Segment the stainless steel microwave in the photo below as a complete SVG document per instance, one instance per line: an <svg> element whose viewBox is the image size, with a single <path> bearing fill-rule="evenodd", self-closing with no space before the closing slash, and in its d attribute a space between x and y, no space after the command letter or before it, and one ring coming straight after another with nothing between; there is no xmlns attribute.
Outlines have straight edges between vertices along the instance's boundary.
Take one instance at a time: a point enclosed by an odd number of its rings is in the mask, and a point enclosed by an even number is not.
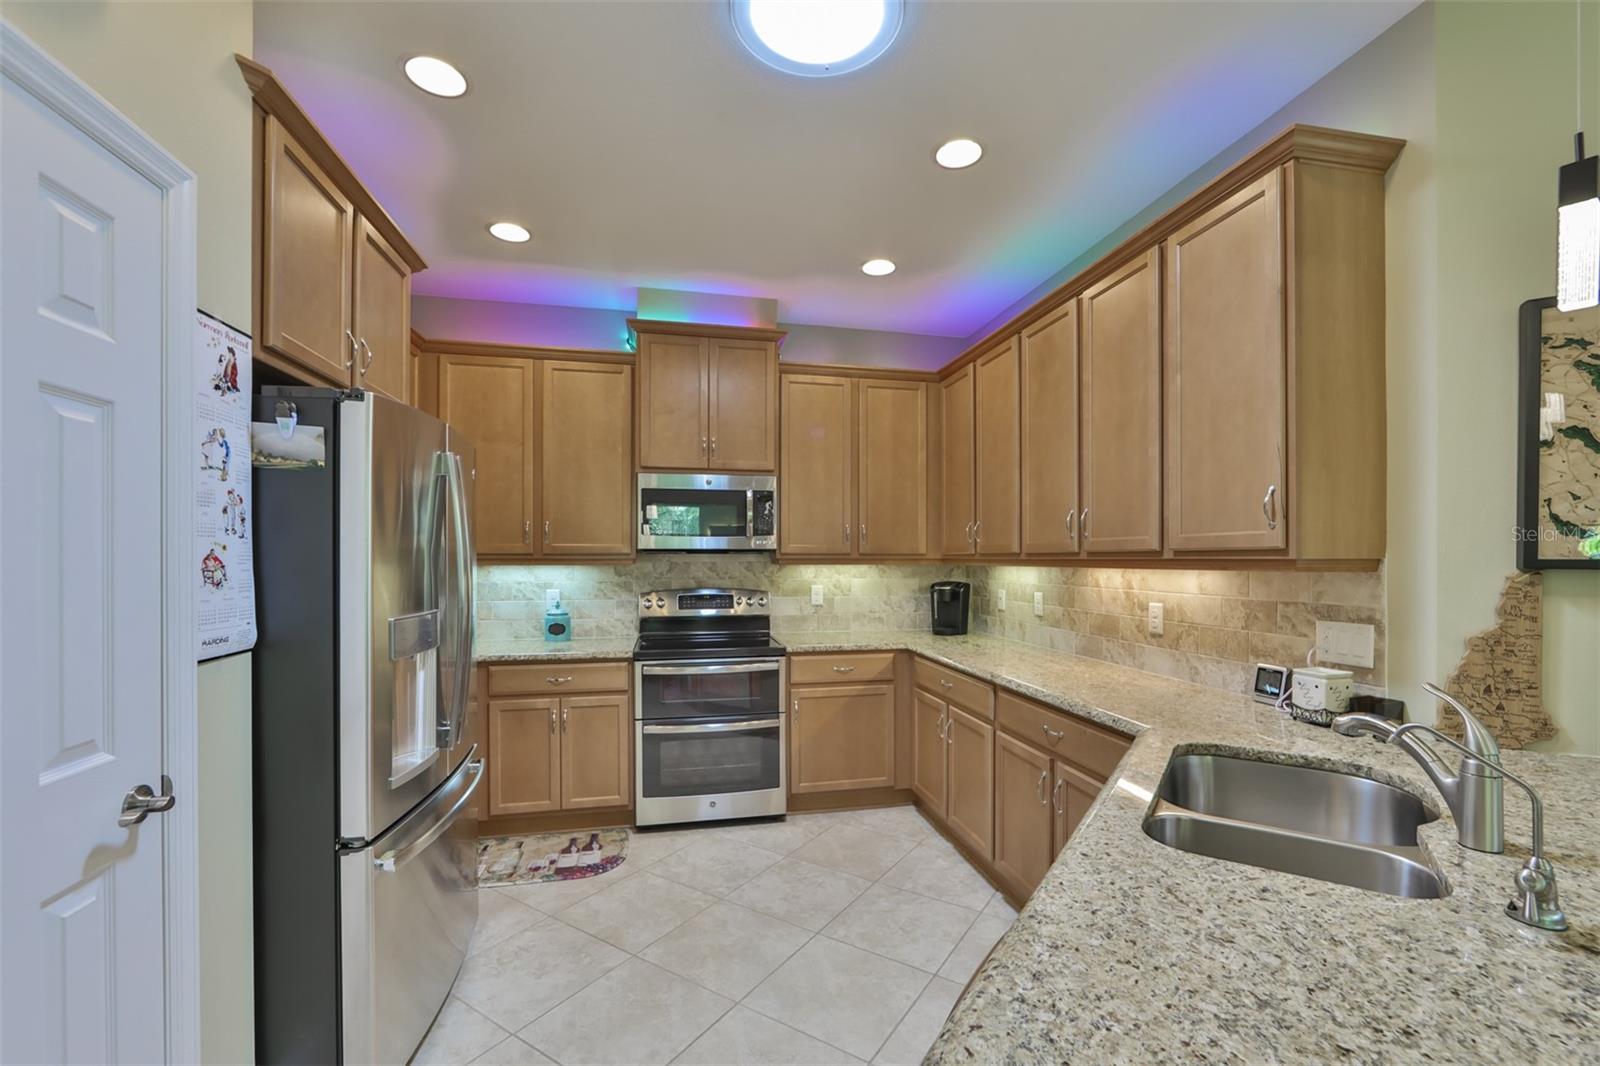
<svg viewBox="0 0 1600 1066"><path fill-rule="evenodd" d="M777 540L777 477L770 475L740 475L697 473L640 473L638 477L639 549L681 551L754 551L775 550Z"/></svg>

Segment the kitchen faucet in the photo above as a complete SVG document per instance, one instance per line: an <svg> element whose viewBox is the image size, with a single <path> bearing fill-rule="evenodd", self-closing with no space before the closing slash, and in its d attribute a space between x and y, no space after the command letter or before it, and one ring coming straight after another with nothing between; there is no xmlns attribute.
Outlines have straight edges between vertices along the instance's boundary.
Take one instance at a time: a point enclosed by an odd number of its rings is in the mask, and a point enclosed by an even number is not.
<svg viewBox="0 0 1600 1066"><path fill-rule="evenodd" d="M1504 851L1503 804L1503 779L1510 779L1529 794L1532 810L1532 846L1530 859L1516 874L1517 893L1506 907L1508 915L1526 924L1551 931L1563 931L1569 927L1560 905L1554 867L1544 858L1542 803L1536 789L1501 765L1499 746L1491 732L1461 703L1431 683L1423 683L1423 689L1451 706L1463 718L1465 743L1460 743L1427 725L1413 722L1398 725L1371 714L1348 713L1337 716L1331 724L1335 732L1352 737L1366 732L1396 745L1413 757L1438 788L1457 824L1459 842L1470 849L1497 854ZM1412 733L1426 733L1463 753L1459 769L1453 774L1437 753Z"/></svg>

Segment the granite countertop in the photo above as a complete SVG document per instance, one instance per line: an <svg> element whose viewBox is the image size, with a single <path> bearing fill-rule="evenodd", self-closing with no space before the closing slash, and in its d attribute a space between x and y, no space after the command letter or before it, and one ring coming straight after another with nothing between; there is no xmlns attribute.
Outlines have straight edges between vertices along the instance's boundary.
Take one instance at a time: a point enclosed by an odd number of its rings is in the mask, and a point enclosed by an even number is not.
<svg viewBox="0 0 1600 1066"><path fill-rule="evenodd" d="M994 637L935 637L921 632L777 634L793 652L906 649L1137 737L1129 752L1034 895L956 1005L927 1063L1229 1061L1233 1062L1600 1061L1600 760L1508 751L1503 762L1540 789L1545 804L1546 853L1555 866L1571 930L1557 935L1522 926L1502 913L1529 842L1529 806L1520 788L1506 786L1506 853L1488 856L1459 847L1450 813L1421 769L1400 750L1297 722L1246 697ZM1443 900L1409 900L1178 851L1147 838L1140 826L1164 768L1175 749L1230 752L1369 774L1409 789L1442 813L1419 834L1453 890Z"/></svg>
<svg viewBox="0 0 1600 1066"><path fill-rule="evenodd" d="M480 663L500 664L549 662L567 660L631 660L636 638L630 636L625 638L576 638L567 642L547 642L542 639L533 639L498 641L480 641L476 648L476 661Z"/></svg>

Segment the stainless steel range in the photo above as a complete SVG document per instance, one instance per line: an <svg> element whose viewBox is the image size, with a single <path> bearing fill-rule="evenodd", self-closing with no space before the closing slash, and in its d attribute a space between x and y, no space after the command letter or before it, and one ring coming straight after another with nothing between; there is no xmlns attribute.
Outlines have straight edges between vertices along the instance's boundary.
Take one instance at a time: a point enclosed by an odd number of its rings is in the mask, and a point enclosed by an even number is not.
<svg viewBox="0 0 1600 1066"><path fill-rule="evenodd" d="M759 590L702 588L653 591L640 595L640 634L634 651L636 708L636 820L640 826L776 815L786 813L785 648L771 638L768 594Z"/></svg>

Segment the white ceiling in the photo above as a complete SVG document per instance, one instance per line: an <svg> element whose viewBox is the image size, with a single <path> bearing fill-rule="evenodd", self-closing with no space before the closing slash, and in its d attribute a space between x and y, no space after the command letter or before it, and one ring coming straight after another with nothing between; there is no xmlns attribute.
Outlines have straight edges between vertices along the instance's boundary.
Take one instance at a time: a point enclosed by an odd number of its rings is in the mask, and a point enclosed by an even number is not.
<svg viewBox="0 0 1600 1066"><path fill-rule="evenodd" d="M275 70L416 244L430 268L415 281L418 294L630 310L639 285L777 298L783 322L967 336L1288 101L1415 6L1415 0L1379 2L1111 3L912 0L901 36L885 56L855 74L812 80L771 71L737 45L725 2L567 2L257 2L255 56ZM418 52L449 58L468 76L469 94L453 101L426 96L404 80L400 63ZM987 153L973 169L949 173L931 162L933 148L957 134L979 138ZM509 246L486 235L487 222L514 219L533 231L530 243ZM895 259L900 269L886 279L862 276L859 263L875 255Z"/></svg>

